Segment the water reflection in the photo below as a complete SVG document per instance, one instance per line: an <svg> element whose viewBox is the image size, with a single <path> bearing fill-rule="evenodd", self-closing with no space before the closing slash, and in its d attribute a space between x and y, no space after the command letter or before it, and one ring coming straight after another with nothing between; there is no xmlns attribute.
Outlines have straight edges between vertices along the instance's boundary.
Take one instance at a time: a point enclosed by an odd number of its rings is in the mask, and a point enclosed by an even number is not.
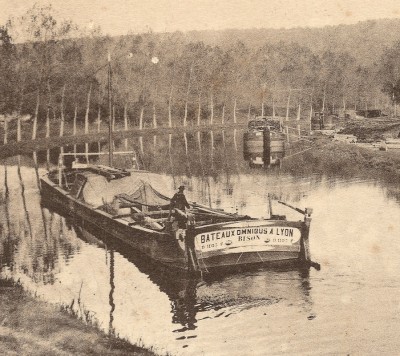
<svg viewBox="0 0 400 356"><path fill-rule="evenodd" d="M18 163L17 168L17 172L19 180L20 186L20 190L23 204L23 208L25 216L24 225L26 221L26 223L28 236L32 239L33 238L32 233L32 227L28 210L27 211L27 206L25 196L25 187L22 179L21 172L21 156L17 156Z"/></svg>
<svg viewBox="0 0 400 356"><path fill-rule="evenodd" d="M10 240L13 235L11 228L11 224L9 208L9 203L10 195L8 183L8 171L6 163L4 165L4 191L2 195L2 202L1 207L3 211L1 213L3 224L0 225L2 234L1 235L2 240L1 259L1 265L5 265L11 267L13 258L13 252L12 247L13 245Z"/></svg>
<svg viewBox="0 0 400 356"><path fill-rule="evenodd" d="M259 166L271 167L277 164L279 169L282 163L285 172L302 175L306 175L314 170L313 162L302 161L301 156L303 152L309 150L312 146L311 142L298 137L292 138L288 144L280 136L270 140L269 151L258 145L255 139L251 139L241 130L237 129L215 131L200 131L178 132L157 136L156 145L154 145L154 135L146 134L138 136L119 138L114 139L114 151L135 151L141 168L154 172L163 173L173 176L185 175L189 178L193 176L202 176L215 177L221 174L239 174L246 173L257 174L252 168ZM79 143L37 151L35 157L37 164L49 168L56 166L60 152L86 154L78 156L79 160L108 164L108 145L105 141ZM123 167L132 165L128 157L115 156L114 165ZM335 166L333 169L328 173L335 174ZM243 156L237 153L242 152ZM356 171L349 174L356 174Z"/></svg>
<svg viewBox="0 0 400 356"><path fill-rule="evenodd" d="M116 306L114 302L115 284L115 253L117 253L135 266L139 271L147 276L158 287L160 291L165 293L171 302L172 320L173 323L178 323L182 326L194 325L196 312L196 287L200 279L191 277L187 274L169 270L161 266L156 264L151 260L139 254L129 246L107 234L92 225L85 224L85 228L78 222L67 218L67 224L72 226L79 238L88 243L106 249L109 260L109 275L110 279L109 286L109 299L110 309L109 330L113 330L112 326L114 318L113 312ZM45 207L51 211L53 208ZM56 212L62 214L61 210Z"/></svg>
<svg viewBox="0 0 400 356"><path fill-rule="evenodd" d="M62 219L54 217L54 213L47 216L40 206L39 190L36 184L35 173L21 166L21 157L17 157L17 165L3 169L6 177L5 190L5 199L2 205L1 217L2 222L1 226L5 233L2 240L3 247L2 256L2 267L12 271L21 271L35 281L54 284L54 274L57 270L57 262L59 250L58 244L64 237L63 232ZM66 255L75 253L75 250L66 244L65 248L69 251Z"/></svg>
<svg viewBox="0 0 400 356"><path fill-rule="evenodd" d="M113 321L114 319L113 314L115 309L114 296L115 289L114 278L114 250L110 250L109 253L110 276L110 290L109 297L110 311L109 332L111 335L115 335L115 330L113 325Z"/></svg>
<svg viewBox="0 0 400 356"><path fill-rule="evenodd" d="M121 296L116 295L117 291L115 279L121 280L122 275L131 273L115 267L115 253L127 260L149 279L159 290L167 295L170 302L171 312L171 323L178 325L170 331L178 334L175 340L185 340L187 336L193 336L197 334L192 332L198 328L198 321L223 317L227 318L246 310L279 303L283 301L295 305L301 305L304 311L309 313L312 308L312 300L310 296L311 285L308 270L291 269L287 266L286 269L264 270L260 269L245 273L219 276L215 275L202 278L195 278L183 273L169 270L140 255L123 243L117 241L94 226L85 223L84 228L76 221L66 218L66 224L71 225L81 239L86 242L106 249L108 258L109 270L109 304L110 308L109 321L109 332L120 331L114 329L115 309L123 307L117 300L121 300ZM50 212L57 213L50 207L46 207Z"/></svg>
<svg viewBox="0 0 400 356"><path fill-rule="evenodd" d="M44 149L28 156L10 157L2 163L0 176L4 184L0 192L1 274L21 281L25 288L51 302L72 305L82 315L90 315L107 332L118 334L132 342L140 340L146 345L154 346L162 353L169 350L172 354L277 354L283 352L294 354L325 353L351 353L361 338L366 352L375 333L383 342L394 340L398 315L393 313L397 305L399 285L398 276L399 263L397 237L400 233L397 222L400 211L398 182L383 182L354 175L337 178L316 175L284 174L282 170L251 170L243 157L243 132L239 130L175 133L157 137L155 146L153 134L141 137L127 137L115 141L115 150L135 150L141 167L161 174L166 183L166 193L170 194L182 183L186 185L188 199L213 207L260 217L268 215L267 198L269 194L300 207L311 206L314 210L310 239L314 258L323 265L320 272L296 269L258 270L209 278L189 278L163 269L92 227L47 206L41 206L39 178L47 166L56 166L61 148ZM107 144L100 142L76 144L75 152L92 153L87 159L107 165L108 156L95 154L107 151ZM292 219L300 218L283 206L274 205L273 210ZM115 159L116 165L128 167L132 162L127 157ZM392 322L392 328L383 335L380 320ZM368 339L363 339L364 325L369 325ZM74 145L66 145L63 152L74 152ZM303 171L312 172L312 163L299 162L308 165ZM310 332L318 342L310 344ZM297 167L290 161L284 167ZM338 345L338 339L347 341Z"/></svg>

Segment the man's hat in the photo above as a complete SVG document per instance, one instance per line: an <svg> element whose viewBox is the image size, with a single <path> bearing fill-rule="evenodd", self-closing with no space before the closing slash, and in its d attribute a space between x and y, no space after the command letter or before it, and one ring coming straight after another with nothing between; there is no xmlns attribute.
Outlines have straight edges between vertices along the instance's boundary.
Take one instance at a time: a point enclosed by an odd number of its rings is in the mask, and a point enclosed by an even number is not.
<svg viewBox="0 0 400 356"><path fill-rule="evenodd" d="M180 185L178 189L180 190L184 190L185 188L185 186L181 185L181 187Z"/></svg>

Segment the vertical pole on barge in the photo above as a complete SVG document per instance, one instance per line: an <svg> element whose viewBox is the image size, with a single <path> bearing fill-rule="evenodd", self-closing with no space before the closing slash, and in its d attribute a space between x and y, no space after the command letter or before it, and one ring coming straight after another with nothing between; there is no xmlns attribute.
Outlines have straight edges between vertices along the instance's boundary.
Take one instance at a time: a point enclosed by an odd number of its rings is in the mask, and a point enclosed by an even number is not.
<svg viewBox="0 0 400 356"><path fill-rule="evenodd" d="M269 209L270 217L272 220L273 215L272 204L272 199L270 194L268 192L268 199Z"/></svg>
<svg viewBox="0 0 400 356"><path fill-rule="evenodd" d="M301 240L302 242L300 252L300 258L306 265L310 267L314 267L316 270L320 270L321 268L320 264L312 261L310 252L309 241L310 224L312 219L311 220L312 209L308 208L306 208L304 212L304 221L302 231L302 235Z"/></svg>
<svg viewBox="0 0 400 356"><path fill-rule="evenodd" d="M301 239L300 258L303 262L309 265L313 265L315 268L319 269L318 264L312 262L311 257L309 243L309 235L312 209L306 208L305 212L304 213L304 221L301 233L302 233Z"/></svg>
<svg viewBox="0 0 400 356"><path fill-rule="evenodd" d="M195 245L194 241L195 237L195 232L193 222L188 221L187 229L186 230L186 234L184 242L185 242L186 262L187 260L188 268L189 272L196 273L201 272L201 271L195 250Z"/></svg>
<svg viewBox="0 0 400 356"><path fill-rule="evenodd" d="M108 57L108 90L109 112L109 166L112 167L113 165L113 139L112 135L113 125L113 115L112 94L112 80L111 59L111 55L109 52Z"/></svg>

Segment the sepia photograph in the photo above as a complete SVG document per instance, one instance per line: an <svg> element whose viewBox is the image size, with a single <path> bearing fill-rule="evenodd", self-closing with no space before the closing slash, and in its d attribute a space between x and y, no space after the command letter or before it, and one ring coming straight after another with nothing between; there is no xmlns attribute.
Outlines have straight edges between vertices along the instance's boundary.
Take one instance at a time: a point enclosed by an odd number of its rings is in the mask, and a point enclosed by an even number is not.
<svg viewBox="0 0 400 356"><path fill-rule="evenodd" d="M0 0L0 354L5 356L124 355L180 356L327 355L400 355L400 182L400 2L393 0L213 0Z"/></svg>

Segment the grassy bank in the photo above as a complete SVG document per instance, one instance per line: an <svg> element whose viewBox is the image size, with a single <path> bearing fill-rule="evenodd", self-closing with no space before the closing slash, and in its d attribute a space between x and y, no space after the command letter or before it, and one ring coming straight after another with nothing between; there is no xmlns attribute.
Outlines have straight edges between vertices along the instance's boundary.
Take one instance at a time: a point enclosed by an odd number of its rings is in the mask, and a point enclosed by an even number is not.
<svg viewBox="0 0 400 356"><path fill-rule="evenodd" d="M300 155L285 160L282 166L283 171L296 175L325 174L329 176L344 177L359 177L382 178L387 181L396 182L400 177L400 154L397 152L391 152L377 151L351 144L333 141L327 137L321 136L314 139L313 148Z"/></svg>
<svg viewBox="0 0 400 356"><path fill-rule="evenodd" d="M55 306L39 300L29 295L19 286L9 281L0 280L0 349L2 355L132 355L154 355L154 353L115 337L111 337L73 317Z"/></svg>
<svg viewBox="0 0 400 356"><path fill-rule="evenodd" d="M356 136L359 141L372 141L383 140L386 138L392 138L397 137L400 131L400 118L381 117L383 118L356 119L344 122L344 128L342 132L346 134L352 134Z"/></svg>

